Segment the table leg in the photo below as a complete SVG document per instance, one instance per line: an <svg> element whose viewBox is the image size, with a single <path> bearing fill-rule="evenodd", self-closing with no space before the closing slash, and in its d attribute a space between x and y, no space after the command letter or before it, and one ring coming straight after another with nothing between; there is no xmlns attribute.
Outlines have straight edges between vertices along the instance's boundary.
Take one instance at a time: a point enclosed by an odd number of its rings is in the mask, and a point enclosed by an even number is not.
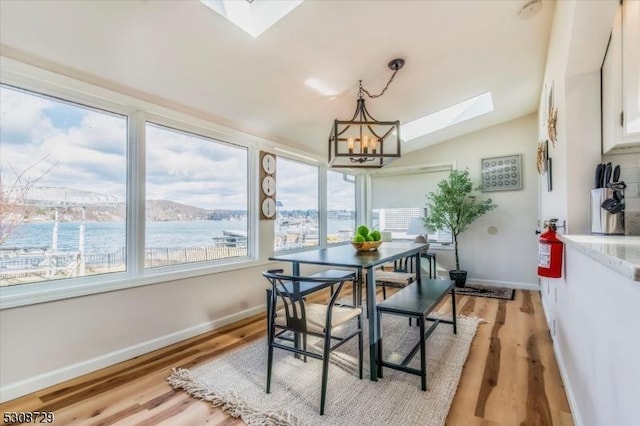
<svg viewBox="0 0 640 426"><path fill-rule="evenodd" d="M437 269L436 254L434 253L433 252L432 257L429 258L430 274L430 278L436 279L437 277ZM431 265L433 261L433 276L431 276Z"/></svg>
<svg viewBox="0 0 640 426"><path fill-rule="evenodd" d="M362 269L357 269L356 274L354 286L354 306L362 307L363 298L362 295L363 277Z"/></svg>
<svg viewBox="0 0 640 426"><path fill-rule="evenodd" d="M367 304L367 309L369 324L369 339L370 361L370 381L377 381L378 377L377 360L378 329L376 305L374 272L372 267L367 269L366 278Z"/></svg>
<svg viewBox="0 0 640 426"><path fill-rule="evenodd" d="M293 262L292 265L292 275L295 276L300 276L300 266L299 262ZM300 348L300 333L294 333L294 347L298 349ZM301 356L302 355L296 354L295 353L295 358L300 358Z"/></svg>

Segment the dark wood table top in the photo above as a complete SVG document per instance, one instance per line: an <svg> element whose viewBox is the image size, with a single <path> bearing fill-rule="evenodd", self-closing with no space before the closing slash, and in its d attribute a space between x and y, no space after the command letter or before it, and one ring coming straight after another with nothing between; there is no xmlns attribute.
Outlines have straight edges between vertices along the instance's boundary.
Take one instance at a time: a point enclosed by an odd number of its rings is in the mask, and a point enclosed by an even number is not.
<svg viewBox="0 0 640 426"><path fill-rule="evenodd" d="M424 243L406 242L384 242L377 250L368 252L359 252L350 244L329 247L324 249L320 249L284 254L275 255L269 258L269 260L333 266L357 268L370 268L391 261L411 255L415 255L428 245Z"/></svg>

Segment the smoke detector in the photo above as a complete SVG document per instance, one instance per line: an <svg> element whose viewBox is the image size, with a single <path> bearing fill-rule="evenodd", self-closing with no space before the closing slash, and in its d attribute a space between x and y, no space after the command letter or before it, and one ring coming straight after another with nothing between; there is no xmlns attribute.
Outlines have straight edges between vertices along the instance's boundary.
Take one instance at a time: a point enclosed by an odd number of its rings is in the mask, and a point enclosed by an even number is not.
<svg viewBox="0 0 640 426"><path fill-rule="evenodd" d="M529 19L540 11L542 7L542 0L529 0L519 9L518 16L522 19Z"/></svg>

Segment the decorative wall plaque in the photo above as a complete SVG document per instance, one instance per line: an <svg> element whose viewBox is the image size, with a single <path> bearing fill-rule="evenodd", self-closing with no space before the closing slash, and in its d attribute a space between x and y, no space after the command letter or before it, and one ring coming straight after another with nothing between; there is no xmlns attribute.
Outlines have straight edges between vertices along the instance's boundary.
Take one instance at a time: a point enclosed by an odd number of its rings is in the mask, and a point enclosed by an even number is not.
<svg viewBox="0 0 640 426"><path fill-rule="evenodd" d="M521 154L481 159L482 181L481 188L483 192L518 190L522 189L521 160Z"/></svg>

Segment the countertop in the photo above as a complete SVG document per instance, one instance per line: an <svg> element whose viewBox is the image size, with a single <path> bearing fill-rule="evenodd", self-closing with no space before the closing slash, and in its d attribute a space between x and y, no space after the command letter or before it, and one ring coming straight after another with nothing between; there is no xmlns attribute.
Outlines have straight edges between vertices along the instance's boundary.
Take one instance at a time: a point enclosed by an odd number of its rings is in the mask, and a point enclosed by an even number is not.
<svg viewBox="0 0 640 426"><path fill-rule="evenodd" d="M564 242L567 246L580 252L628 278L635 281L640 281L640 236L612 236L590 235L567 235L557 234L559 239Z"/></svg>

